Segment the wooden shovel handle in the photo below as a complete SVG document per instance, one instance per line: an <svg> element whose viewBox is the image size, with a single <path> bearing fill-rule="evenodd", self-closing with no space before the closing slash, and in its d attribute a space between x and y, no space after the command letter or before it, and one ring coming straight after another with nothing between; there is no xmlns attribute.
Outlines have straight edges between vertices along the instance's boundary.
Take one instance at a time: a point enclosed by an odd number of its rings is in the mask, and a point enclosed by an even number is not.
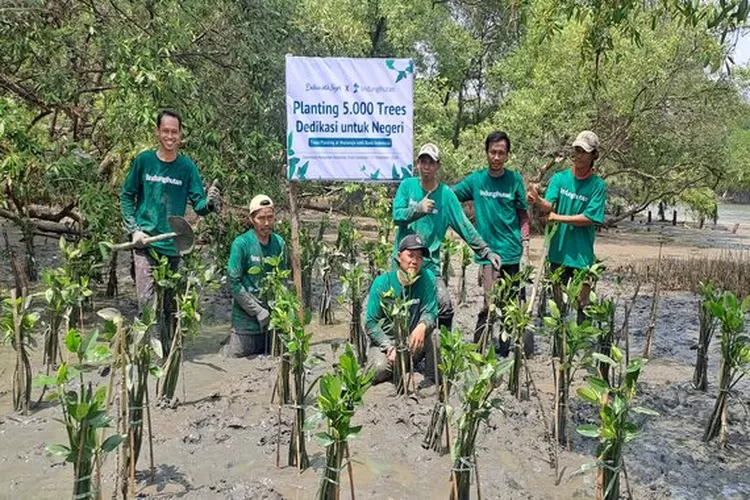
<svg viewBox="0 0 750 500"><path fill-rule="evenodd" d="M177 235L177 233L173 232L166 233L146 238L143 241L143 247L148 246L154 243L166 240L175 238ZM135 242L129 242L125 243L112 245L111 249L114 251L130 250L138 247Z"/></svg>

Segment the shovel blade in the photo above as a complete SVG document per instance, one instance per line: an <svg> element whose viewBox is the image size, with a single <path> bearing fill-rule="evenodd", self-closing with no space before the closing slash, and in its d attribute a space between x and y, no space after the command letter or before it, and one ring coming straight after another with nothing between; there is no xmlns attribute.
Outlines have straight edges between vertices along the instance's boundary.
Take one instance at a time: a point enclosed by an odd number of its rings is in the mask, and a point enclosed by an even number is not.
<svg viewBox="0 0 750 500"><path fill-rule="evenodd" d="M173 232L175 233L174 242L177 252L182 256L191 252L194 246L195 240L194 233L190 225L183 217L175 216L168 216L168 222Z"/></svg>

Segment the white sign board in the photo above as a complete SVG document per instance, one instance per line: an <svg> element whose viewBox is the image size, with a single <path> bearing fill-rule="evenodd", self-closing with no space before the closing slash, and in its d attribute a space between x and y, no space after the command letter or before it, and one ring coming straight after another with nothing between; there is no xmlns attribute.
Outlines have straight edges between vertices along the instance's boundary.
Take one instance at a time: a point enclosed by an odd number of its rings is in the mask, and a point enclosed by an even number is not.
<svg viewBox="0 0 750 500"><path fill-rule="evenodd" d="M287 150L288 178L292 180L325 180L396 181L412 175L413 159L413 62L407 59L371 59L299 57L287 56L286 65Z"/></svg>

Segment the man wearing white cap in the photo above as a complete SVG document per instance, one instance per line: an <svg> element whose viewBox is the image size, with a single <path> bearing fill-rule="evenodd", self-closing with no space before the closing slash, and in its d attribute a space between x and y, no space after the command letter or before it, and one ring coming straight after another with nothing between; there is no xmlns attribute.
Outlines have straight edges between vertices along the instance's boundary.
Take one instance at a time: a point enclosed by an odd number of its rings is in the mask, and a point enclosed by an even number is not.
<svg viewBox="0 0 750 500"><path fill-rule="evenodd" d="M285 243L281 237L272 231L275 219L274 204L267 195L258 195L251 200L250 207L251 229L236 238L232 245L227 269L227 273L233 298L232 315L232 333L229 341L221 350L222 354L228 357L242 357L265 352L268 333L267 329L270 318L267 302L260 295L260 283L270 268L266 262L269 257L283 256L285 262ZM260 273L251 274L247 271L254 267L260 268Z"/></svg>
<svg viewBox="0 0 750 500"><path fill-rule="evenodd" d="M559 226L550 243L548 259L553 269L564 267L563 280L571 279L575 270L589 268L595 262L594 251L595 225L604 223L606 196L606 184L593 170L594 164L599 155L599 140L596 134L590 131L582 131L573 143L573 168L559 172L552 176L544 198L540 197L535 186L530 186L528 192L529 201L538 205L543 212L548 213L548 222L558 222ZM587 290L584 290L583 299L588 297Z"/></svg>
<svg viewBox="0 0 750 500"><path fill-rule="evenodd" d="M420 176L406 179L401 182L395 197L393 209L393 219L398 228L396 236L397 245L408 234L419 234L428 250L423 266L438 278L440 275L440 249L448 228L451 228L463 238L479 258L488 261L499 271L502 263L499 256L493 252L481 237L466 216L460 203L450 187L437 181L436 175L440 167L440 154L437 145L427 143L421 147L417 159L417 165ZM453 307L451 297L442 279L436 279L439 309L438 314L438 326L452 327ZM397 252L397 246L394 250L394 256Z"/></svg>

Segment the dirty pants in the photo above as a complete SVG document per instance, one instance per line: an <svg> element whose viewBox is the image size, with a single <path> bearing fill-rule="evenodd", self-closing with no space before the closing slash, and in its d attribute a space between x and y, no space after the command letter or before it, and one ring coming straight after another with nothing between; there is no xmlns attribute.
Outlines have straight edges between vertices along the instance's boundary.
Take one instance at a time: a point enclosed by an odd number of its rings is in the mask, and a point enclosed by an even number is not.
<svg viewBox="0 0 750 500"><path fill-rule="evenodd" d="M153 269L158 263L148 248L133 250L136 290L139 312L143 313L145 309L154 307L155 287ZM175 297L172 289L165 289L163 311L154 311L156 320L161 326L161 338L163 353L166 358L171 347L171 334L174 330L175 324ZM178 270L180 258L175 256L168 256L170 269L174 272Z"/></svg>
<svg viewBox="0 0 750 500"><path fill-rule="evenodd" d="M435 280L438 305L438 324L437 331L440 332L440 327L445 326L448 330L452 330L452 325L454 314L454 309L450 293L441 276L435 276Z"/></svg>
<svg viewBox="0 0 750 500"><path fill-rule="evenodd" d="M482 279L482 284L484 292L484 301L483 306L478 315L474 335L474 343L479 342L487 326L487 319L489 312L489 293L502 274L505 274L511 277L515 275L520 271L520 264L509 264L501 266L500 271L495 270L492 265L485 265L481 267ZM501 337L498 341L497 355L507 357L510 351L511 339L504 341ZM515 290L511 296L511 300L525 300L525 288L519 284L519 288ZM491 335L490 331L487 335Z"/></svg>
<svg viewBox="0 0 750 500"><path fill-rule="evenodd" d="M220 349L220 353L224 356L230 358L235 358L246 357L252 355L265 354L270 347L269 342L269 332L265 332L258 334L239 334L233 329L227 343Z"/></svg>
<svg viewBox="0 0 750 500"><path fill-rule="evenodd" d="M424 343L422 349L412 355L414 366L424 359L425 361L425 367L424 374L432 380L438 382L436 372L440 357L439 349L433 349L433 345L439 346L439 333L435 328L426 333ZM393 369L387 358L386 349L379 346L370 346L368 353L368 369L374 369L375 372L373 380L373 384L377 384L393 379Z"/></svg>

